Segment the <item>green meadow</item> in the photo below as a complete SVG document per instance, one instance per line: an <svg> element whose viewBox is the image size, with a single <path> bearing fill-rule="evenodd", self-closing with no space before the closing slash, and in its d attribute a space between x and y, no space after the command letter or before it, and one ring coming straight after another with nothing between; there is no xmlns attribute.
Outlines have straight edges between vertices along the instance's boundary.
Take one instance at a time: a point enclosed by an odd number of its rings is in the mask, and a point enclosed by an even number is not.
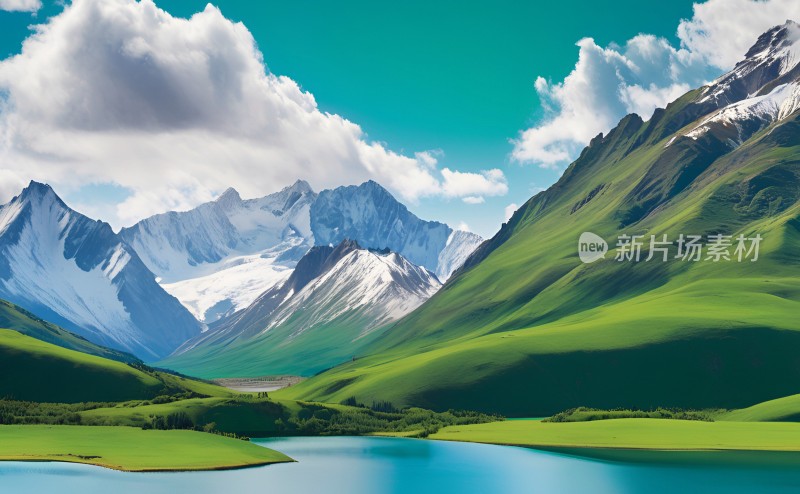
<svg viewBox="0 0 800 494"><path fill-rule="evenodd" d="M183 430L144 430L128 427L87 427L83 426L3 425L0 429L0 460L13 461L56 461L91 464L123 471L168 471L224 469L293 461L284 454L245 441L199 432Z"/></svg>
<svg viewBox="0 0 800 494"><path fill-rule="evenodd" d="M461 426L447 427L429 437L434 439L548 448L588 448L643 449L677 451L684 450L708 450L789 451L800 452L800 423L743 422L721 421L709 422L689 420L642 419L611 419L585 422L558 423L529 420L519 420Z"/></svg>

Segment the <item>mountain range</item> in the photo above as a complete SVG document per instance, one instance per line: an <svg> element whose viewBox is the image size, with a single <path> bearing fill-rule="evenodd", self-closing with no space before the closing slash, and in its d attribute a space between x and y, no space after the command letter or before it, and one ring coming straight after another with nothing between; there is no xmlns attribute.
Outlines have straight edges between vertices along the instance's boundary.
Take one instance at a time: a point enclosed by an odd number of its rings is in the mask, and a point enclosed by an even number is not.
<svg viewBox="0 0 800 494"><path fill-rule="evenodd" d="M150 217L115 234L108 224L92 220L69 208L48 185L33 182L0 210L0 297L82 336L95 343L131 353L148 362L163 359L180 347L184 361L201 347L234 339L243 346L249 336L261 341L259 348L286 347L270 363L252 366L264 374L287 368L301 375L338 363L370 340L372 332L406 314L430 297L442 285L433 270L446 278L483 239L474 234L454 230L442 223L419 220L374 181L315 194L306 182L301 181L263 198L244 200L231 188L215 200L185 212L171 212ZM341 345L327 349L325 357L288 365L296 352L307 353L306 345L316 348L323 342L311 336L326 328L345 326L334 337ZM280 292L282 305L273 307L263 301ZM424 265L418 265L386 247L395 247ZM314 264L323 253L327 257L324 266ZM255 338L278 326L267 338ZM271 317L254 318L254 314L267 314Z"/></svg>
<svg viewBox="0 0 800 494"><path fill-rule="evenodd" d="M444 223L420 220L380 185L372 181L315 193L305 181L299 181L279 192L257 199L243 200L235 190L229 189L216 200L185 212L172 212L153 216L121 231L120 235L138 252L147 266L159 277L163 287L177 298L202 322L211 323L248 307L263 292L284 282L298 261L313 245L334 246L346 239L355 241L366 248L379 249L387 248L406 257L409 261L434 273L443 282L484 239L472 233L454 230Z"/></svg>
<svg viewBox="0 0 800 494"><path fill-rule="evenodd" d="M147 267L157 275L162 286L177 298L202 322L212 322L223 316L245 308L266 289L286 279L297 261L313 245L309 217L311 205L318 197L305 182L299 181L293 185L278 192L258 199L242 200L234 189L228 189L216 200L184 212L170 212L153 216L121 230L120 234L141 256Z"/></svg>
<svg viewBox="0 0 800 494"><path fill-rule="evenodd" d="M800 376L800 261L800 114L797 95L800 82L800 25L790 21L764 33L731 72L655 111L648 122L631 113L606 135L597 135L553 186L529 199L494 236L479 247L436 295L362 350L358 358L281 392L282 397L335 402L355 397L359 402L381 401L440 409L457 408L485 410L515 416L543 416L579 405L600 408L734 408L797 393ZM611 245L605 257L587 265L578 257L579 239L588 231ZM703 250L699 261L688 260L679 252L681 236L699 235ZM760 240L758 257L736 258L737 237ZM625 253L624 240L639 236L643 244L639 263ZM729 242L730 260L715 259L709 250L714 241ZM651 241L668 237L667 259Z"/></svg>

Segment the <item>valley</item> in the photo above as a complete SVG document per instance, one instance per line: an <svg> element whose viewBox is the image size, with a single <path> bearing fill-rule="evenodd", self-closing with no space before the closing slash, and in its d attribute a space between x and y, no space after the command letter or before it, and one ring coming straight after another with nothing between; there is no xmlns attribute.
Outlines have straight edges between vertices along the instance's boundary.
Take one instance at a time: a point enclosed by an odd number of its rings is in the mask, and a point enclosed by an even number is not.
<svg viewBox="0 0 800 494"><path fill-rule="evenodd" d="M50 185L33 180L0 209L0 460L13 462L66 462L129 472L222 470L253 467L252 473L196 479L262 479L308 457L313 466L329 447L341 462L329 477L348 486L341 472L429 468L438 453L446 464L481 465L483 450L523 463L617 473L620 466L656 477L660 468L702 467L706 473L746 465L758 485L774 466L777 476L795 483L800 454L800 101L800 24L790 21L765 30L736 65L725 74L679 96L648 119L630 112L611 131L595 136L552 186L528 197L490 239L438 221L421 219L376 180L318 190L302 179L265 196L245 199L233 187L201 204L145 217L119 231L70 207ZM440 197L480 205L484 196ZM434 472L443 485L455 481L445 472ZM46 465L47 473L67 467Z"/></svg>

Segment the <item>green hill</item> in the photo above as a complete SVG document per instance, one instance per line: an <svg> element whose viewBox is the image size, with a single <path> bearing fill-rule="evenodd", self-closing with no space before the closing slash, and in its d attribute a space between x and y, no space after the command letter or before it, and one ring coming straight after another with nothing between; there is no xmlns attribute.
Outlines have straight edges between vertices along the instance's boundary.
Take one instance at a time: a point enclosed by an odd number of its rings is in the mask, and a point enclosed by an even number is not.
<svg viewBox="0 0 800 494"><path fill-rule="evenodd" d="M52 402L115 401L156 396L164 384L157 379L124 363L66 349L32 338L11 330L0 330L0 375L4 376L0 384L0 396L13 399Z"/></svg>
<svg viewBox="0 0 800 494"><path fill-rule="evenodd" d="M139 365L120 362L63 348L22 334L14 330L0 329L0 398L27 401L69 403L90 402L112 402L152 398L163 395L190 394L209 396L226 396L230 394L220 387L161 372Z"/></svg>
<svg viewBox="0 0 800 494"><path fill-rule="evenodd" d="M800 422L800 395L794 395L776 399L754 405L745 409L735 410L720 415L715 419L730 421L753 421L776 422Z"/></svg>
<svg viewBox="0 0 800 494"><path fill-rule="evenodd" d="M31 337L65 348L124 362L141 362L135 356L126 353L100 346L90 342L84 338L39 318L21 307L4 300L0 299L0 328L12 329Z"/></svg>
<svg viewBox="0 0 800 494"><path fill-rule="evenodd" d="M635 115L626 116L608 135L596 137L553 187L528 200L492 240L486 241L440 292L362 351L364 356L279 393L282 397L337 401L353 396L362 401L380 400L435 409L464 408L521 416L543 416L577 406L604 408L739 408L800 392L800 246L800 112L795 112L760 129L736 142L729 138L730 128L710 126L708 131L691 138L684 136L715 113L701 89L688 93L645 122ZM665 234L674 242L681 235L701 235L707 244L711 234L762 236L758 260L712 262L704 257L698 262L676 259L677 245L672 244L668 261L648 258L650 234L659 239ZM578 257L578 240L583 232L593 232L609 242L610 250L604 259L585 265ZM617 239L622 235L644 235L641 262L615 260Z"/></svg>

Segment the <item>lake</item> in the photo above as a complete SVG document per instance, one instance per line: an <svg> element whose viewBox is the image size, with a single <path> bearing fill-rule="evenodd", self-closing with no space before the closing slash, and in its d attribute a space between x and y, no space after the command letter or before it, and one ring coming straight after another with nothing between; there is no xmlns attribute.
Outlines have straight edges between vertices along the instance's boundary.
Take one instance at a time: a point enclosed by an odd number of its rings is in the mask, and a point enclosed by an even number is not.
<svg viewBox="0 0 800 494"><path fill-rule="evenodd" d="M253 441L289 454L299 462L238 470L213 472L148 473L123 473L92 466L58 463L0 462L0 492L9 494L28 493L86 494L98 493L127 494L225 493L236 494L259 493L317 494L452 493L540 493L544 494L579 493L605 494L648 493L795 493L800 491L800 468L733 464L686 464L639 462L608 462L522 448L476 444L373 437L331 437L327 438L279 438ZM719 459L724 453L710 453Z"/></svg>

